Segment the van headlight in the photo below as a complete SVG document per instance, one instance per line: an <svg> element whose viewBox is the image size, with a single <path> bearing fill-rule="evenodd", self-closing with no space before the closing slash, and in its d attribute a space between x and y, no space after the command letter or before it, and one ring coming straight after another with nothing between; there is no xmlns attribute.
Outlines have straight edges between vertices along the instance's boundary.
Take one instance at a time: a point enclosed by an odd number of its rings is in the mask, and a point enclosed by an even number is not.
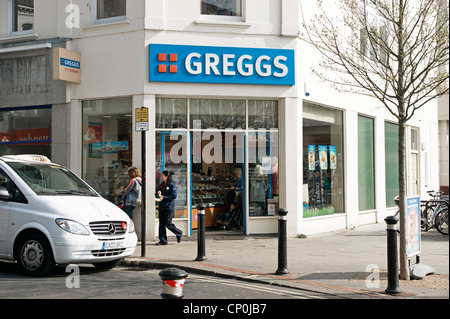
<svg viewBox="0 0 450 319"><path fill-rule="evenodd" d="M130 222L128 228L129 233L134 233L135 231L135 227L134 223L132 219L130 219Z"/></svg>
<svg viewBox="0 0 450 319"><path fill-rule="evenodd" d="M77 222L71 220L63 219L56 219L55 221L58 226L64 230L70 233L78 235L88 235L90 234L88 230L81 224Z"/></svg>

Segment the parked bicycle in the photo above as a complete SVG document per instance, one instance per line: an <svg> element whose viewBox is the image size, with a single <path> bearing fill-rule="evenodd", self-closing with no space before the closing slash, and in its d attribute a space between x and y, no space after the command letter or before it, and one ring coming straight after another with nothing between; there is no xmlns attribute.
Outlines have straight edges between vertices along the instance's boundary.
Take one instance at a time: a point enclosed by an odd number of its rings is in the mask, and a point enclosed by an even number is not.
<svg viewBox="0 0 450 319"><path fill-rule="evenodd" d="M421 231L427 231L434 228L439 232L445 235L448 235L448 214L449 196L444 196L442 191L427 191L427 193L433 198L428 200L421 200L421 206L420 210L421 216ZM397 206L399 205L399 196L397 196L393 199ZM395 216L398 216L399 212L398 210Z"/></svg>

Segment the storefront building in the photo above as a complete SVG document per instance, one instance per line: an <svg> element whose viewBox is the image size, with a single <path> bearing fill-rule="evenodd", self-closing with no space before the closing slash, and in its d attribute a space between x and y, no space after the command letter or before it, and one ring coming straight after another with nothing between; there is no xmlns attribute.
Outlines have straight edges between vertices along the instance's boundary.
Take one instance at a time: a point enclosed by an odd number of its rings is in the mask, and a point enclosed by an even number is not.
<svg viewBox="0 0 450 319"><path fill-rule="evenodd" d="M68 28L63 18L57 21L57 36L71 39L63 46L81 54L81 83L54 81L63 95L64 122L55 118L54 102L43 103L30 111L40 115L29 124L10 119L7 126L0 126L1 137L6 139L14 124L17 136L22 128L49 127L51 138L37 142L55 149L55 139L62 134L67 137L64 161L109 201L117 202L128 182L127 167L142 167L141 134L135 130L135 110L146 106L150 112L149 130L146 134L147 222L147 238L157 238L158 216L154 194L163 170L173 170L178 193L174 223L188 236L197 229L197 203L206 204L207 226L214 226L217 215L221 213L231 185L237 187L243 234L277 233L278 223L277 210L282 207L288 210L288 235L292 236L350 228L381 221L395 210L393 199L398 193L398 175L397 140L395 120L378 102L369 98L336 92L325 83L320 83L310 72L317 63L317 53L298 38L300 14L297 1L286 0L240 1L184 0L181 6L163 0L141 1L71 1L80 13L79 27ZM439 188L437 157L431 155L438 150L436 105L432 102L408 124L408 194L426 194L426 190ZM11 103L0 92L0 101L8 119L19 116L11 113L17 105L22 112L30 112L29 104ZM63 16L69 2L58 1L57 9ZM0 69L7 66L0 48ZM134 216L136 225L140 225L140 212L136 210ZM37 118L46 119L50 108L52 113L50 124ZM52 159L56 161L58 155L52 152ZM2 79L2 87L10 80ZM43 148L29 150L45 152ZM88 9L87 2L95 4Z"/></svg>

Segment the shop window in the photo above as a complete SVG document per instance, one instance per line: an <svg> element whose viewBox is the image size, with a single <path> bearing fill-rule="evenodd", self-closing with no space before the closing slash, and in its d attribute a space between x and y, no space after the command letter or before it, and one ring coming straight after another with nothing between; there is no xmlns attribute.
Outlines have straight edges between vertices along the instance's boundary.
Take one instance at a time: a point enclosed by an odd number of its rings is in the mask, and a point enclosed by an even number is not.
<svg viewBox="0 0 450 319"><path fill-rule="evenodd" d="M190 99L190 114L191 128L196 129L245 129L246 125L246 101L240 100L223 100L201 99Z"/></svg>
<svg viewBox="0 0 450 319"><path fill-rule="evenodd" d="M16 33L26 32L33 30L34 22L34 0L10 0L10 7L11 17L10 28L11 32Z"/></svg>
<svg viewBox="0 0 450 319"><path fill-rule="evenodd" d="M249 129L264 129L269 130L274 129L278 129L278 105L277 101L249 101L248 106L248 125Z"/></svg>
<svg viewBox="0 0 450 319"><path fill-rule="evenodd" d="M241 4L242 0L202 0L201 5L201 11L203 15L208 15L229 16L241 16L242 14Z"/></svg>
<svg viewBox="0 0 450 319"><path fill-rule="evenodd" d="M269 132L248 132L249 166L249 212L249 216L272 216L277 213L279 206L279 180L278 157L278 132L273 131Z"/></svg>
<svg viewBox="0 0 450 319"><path fill-rule="evenodd" d="M97 191L105 198L114 203L119 202L122 194L129 182L128 169L133 166L132 159L132 103L131 98L120 98L118 99L87 101L83 102L83 142L83 172L82 177Z"/></svg>
<svg viewBox="0 0 450 319"><path fill-rule="evenodd" d="M94 0L94 6L95 19L98 23L99 21L103 22L111 22L120 20L124 20L126 16L126 0Z"/></svg>
<svg viewBox="0 0 450 319"><path fill-rule="evenodd" d="M344 186L343 163L344 159L343 152L343 112L309 103L304 103L303 124L303 152L304 156L303 165L303 215L305 218L340 213L344 213Z"/></svg>
<svg viewBox="0 0 450 319"><path fill-rule="evenodd" d="M168 98L166 99L156 99L156 128L164 129L171 128L182 128L187 129L187 99L178 99Z"/></svg>
<svg viewBox="0 0 450 319"><path fill-rule="evenodd" d="M13 108L0 110L0 155L38 154L51 158L51 131L52 111L50 106L35 108Z"/></svg>
<svg viewBox="0 0 450 319"><path fill-rule="evenodd" d="M394 198L399 195L399 168L398 145L398 126L399 125L387 122L385 124L385 150L386 192L386 207L395 207Z"/></svg>
<svg viewBox="0 0 450 319"><path fill-rule="evenodd" d="M373 119L362 116L358 116L358 187L359 211L363 211L375 209L375 184L374 179L375 175L374 166L374 123Z"/></svg>

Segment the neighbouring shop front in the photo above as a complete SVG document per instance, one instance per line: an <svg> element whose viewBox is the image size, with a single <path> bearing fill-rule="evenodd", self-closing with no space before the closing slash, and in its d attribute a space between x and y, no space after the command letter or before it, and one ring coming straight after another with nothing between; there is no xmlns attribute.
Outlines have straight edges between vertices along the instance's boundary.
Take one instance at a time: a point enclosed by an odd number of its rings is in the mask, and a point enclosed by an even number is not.
<svg viewBox="0 0 450 319"><path fill-rule="evenodd" d="M0 109L0 155L7 155L30 154L40 154L51 158L51 144L52 140L51 136L52 118L52 106L38 106L36 107L25 107Z"/></svg>
<svg viewBox="0 0 450 319"><path fill-rule="evenodd" d="M132 158L132 151L133 147L132 134L132 117L131 98L117 98L113 99L109 99L86 101L82 103L83 132L82 137L82 177L104 197L114 203L118 203L124 190L129 183L128 168L133 167Z"/></svg>
<svg viewBox="0 0 450 319"><path fill-rule="evenodd" d="M5 155L36 154L44 155L56 162L67 165L69 160L68 149L69 144L67 131L68 115L66 100L66 83L62 81L55 81L52 76L52 48L65 47L66 39L49 39L29 42L25 45L21 43L0 43L0 156ZM27 23L22 23L21 25L25 31Z"/></svg>

